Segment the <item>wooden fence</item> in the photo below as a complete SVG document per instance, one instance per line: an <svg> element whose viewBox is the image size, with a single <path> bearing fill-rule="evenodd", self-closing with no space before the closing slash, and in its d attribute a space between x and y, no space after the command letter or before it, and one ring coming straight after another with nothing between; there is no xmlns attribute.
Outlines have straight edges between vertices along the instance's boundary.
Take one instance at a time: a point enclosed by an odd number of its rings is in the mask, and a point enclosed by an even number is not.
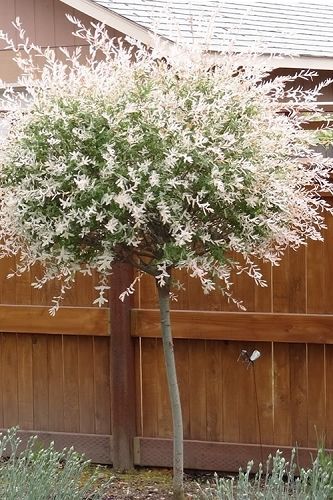
<svg viewBox="0 0 333 500"><path fill-rule="evenodd" d="M217 293L204 297L199 283L180 273L179 278L185 283L187 291L179 296L173 312L175 346L184 417L186 466L199 469L234 470L251 458L261 459L271 450L298 445L300 458L305 461L309 450L321 442L333 448L333 247L333 219L329 217L325 243L313 243L297 252L288 252L279 268L263 267L268 287L259 289L245 276L234 276L234 295L244 300L248 313L239 313ZM64 306L54 319L47 312L56 289L51 285L39 292L30 287L31 275L8 281L5 277L14 264L12 260L0 260L0 407L0 429L19 424L23 438L37 432L44 443L53 439L58 446L73 445L97 462L128 466L133 462L144 465L171 465L171 423L159 330L156 298L153 280L143 278L133 303L119 304L117 295L130 279L128 269L118 269L114 276L111 310L92 307L95 279L79 277L77 284L68 294ZM11 22L18 14L32 41L43 46L71 48L78 43L63 15L68 11L88 25L90 19L56 0L0 0L1 28L15 36ZM0 77L9 82L16 82L17 70L12 61L12 53L0 45ZM237 360L242 349L261 351L261 358L249 369ZM324 89L321 101L331 101L326 111L332 111L333 85ZM307 83L312 86L332 76L329 71L319 71L319 75ZM290 74L290 68L274 70L273 75Z"/></svg>
<svg viewBox="0 0 333 500"><path fill-rule="evenodd" d="M5 277L14 264L13 259L0 260L0 331L0 427L5 428L18 425L22 430L22 435L30 435L30 431L38 431L42 440L47 441L54 439L59 446L67 446L72 443L79 449L87 452L94 460L104 463L110 462L111 409L110 398L109 325L109 310L92 307L94 278L83 281L80 277L75 289L71 290L66 298L66 307L62 308L54 318L50 317L48 311L56 287L50 286L43 290L35 290L30 285L31 275L9 280ZM36 275L41 270L36 269Z"/></svg>
<svg viewBox="0 0 333 500"><path fill-rule="evenodd" d="M176 354L184 417L185 441L185 466L191 468L233 471L251 458L262 460L271 451L298 446L300 461L307 462L310 451L322 443L333 449L333 259L333 217L328 217L325 243L315 242L297 252L289 251L278 268L263 267L269 287L259 288L246 276L234 276L234 293L247 305L247 313L237 311L218 294L204 296L198 283L181 273L178 277L185 283L187 291L180 294L172 312ZM23 437L37 432L43 443L53 439L58 446L73 445L94 460L103 463L154 465L171 466L171 421L159 328L159 321L154 283L149 277L142 278L134 303L123 306L115 298L130 279L127 268L115 271L112 309L91 307L96 277L80 278L77 284L69 293L64 306L54 319L47 314L55 289L52 285L41 291L30 288L30 276L8 280L4 277L15 262L2 260L0 272L0 363L0 428L20 425ZM237 360L242 349L250 353L256 348L262 356L250 368Z"/></svg>
<svg viewBox="0 0 333 500"><path fill-rule="evenodd" d="M331 284L333 276L333 218L328 216L325 242L314 242L296 252L289 251L278 268L265 267L265 274L269 287L260 289L246 276L234 276L235 295L244 300L248 312L237 312L217 293L207 297L202 294L199 284L184 276L180 276L187 286L187 291L181 294L172 314L172 319L178 372L180 380L186 444L185 467L202 469L235 470L252 458L261 460L278 448L282 449L297 446L300 462L308 462L309 451L321 444L333 449L333 288ZM132 334L138 341L137 351L140 355L140 371L137 375L138 406L137 419L137 462L148 465L171 465L171 441L171 422L158 321L157 304L151 280L144 278L132 318ZM262 356L249 369L237 359L244 348L251 354L256 348Z"/></svg>

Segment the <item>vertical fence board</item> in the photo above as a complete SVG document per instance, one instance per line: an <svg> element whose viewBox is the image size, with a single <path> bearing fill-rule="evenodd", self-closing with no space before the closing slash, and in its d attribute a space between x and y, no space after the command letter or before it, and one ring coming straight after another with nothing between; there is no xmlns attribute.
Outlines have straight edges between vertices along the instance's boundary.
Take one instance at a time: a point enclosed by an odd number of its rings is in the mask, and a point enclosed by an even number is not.
<svg viewBox="0 0 333 500"><path fill-rule="evenodd" d="M324 260L324 246L323 242L314 241L310 241L307 248L307 313L311 314L312 313L320 314L325 312L324 287L324 278L326 270L323 264Z"/></svg>
<svg viewBox="0 0 333 500"><path fill-rule="evenodd" d="M207 432L207 417L206 394L206 373L205 350L206 342L202 340L192 341L189 347L189 370L191 375L189 379L191 399L190 400L190 430L192 439L201 440L206 440Z"/></svg>
<svg viewBox="0 0 333 500"><path fill-rule="evenodd" d="M17 341L16 334L3 334L2 349L2 369L3 391L3 415L4 425L6 428L18 425L19 421L18 404L18 370L17 347Z"/></svg>
<svg viewBox="0 0 333 500"><path fill-rule="evenodd" d="M288 294L289 284L289 250L287 250L281 261L279 266L274 266L272 274L273 296L273 312L287 312L289 309L289 298Z"/></svg>
<svg viewBox="0 0 333 500"><path fill-rule="evenodd" d="M261 357L254 363L254 373L256 385L259 411L259 417L257 414L258 424L259 444L263 443L272 444L273 440L273 382L272 359L272 343L262 342L264 343L256 343L256 349L260 351Z"/></svg>
<svg viewBox="0 0 333 500"><path fill-rule="evenodd" d="M80 408L79 406L80 422L80 432L85 433L95 433L95 416L94 412L95 408L94 381L93 349L93 339L90 337L78 337L78 360L79 382L79 400Z"/></svg>
<svg viewBox="0 0 333 500"><path fill-rule="evenodd" d="M173 276L174 280L182 284L183 288L179 290L175 290L177 297L177 301L172 301L172 308L177 309L184 310L189 309L189 297L188 293L189 287L189 283L188 285L189 278L187 274L184 270L175 270Z"/></svg>
<svg viewBox="0 0 333 500"><path fill-rule="evenodd" d="M17 304L27 305L31 304L32 289L31 282L31 272L27 271L15 280L15 289L16 297L14 303Z"/></svg>
<svg viewBox="0 0 333 500"><path fill-rule="evenodd" d="M203 293L201 284L199 279L189 277L187 283L188 305L189 309L194 310L200 310L204 308L210 310L212 306L214 309L214 300L210 294L209 299L205 301L203 299Z"/></svg>
<svg viewBox="0 0 333 500"><path fill-rule="evenodd" d="M222 380L223 367L222 364L220 343L217 341L206 341L206 365L205 369L206 393L207 421L207 439L211 441L223 441L223 417L222 394L223 393Z"/></svg>
<svg viewBox="0 0 333 500"><path fill-rule="evenodd" d="M238 375L237 392L239 427L239 436L240 442L249 443L255 443L259 441L258 417L257 412L257 400L255 388L255 366L251 364L243 363L239 361L235 369ZM250 344L247 345L242 343L242 347L246 349L250 356L256 348L256 344ZM264 384L265 380L261 382Z"/></svg>
<svg viewBox="0 0 333 500"><path fill-rule="evenodd" d="M273 287L272 278L272 267L270 263L264 263L260 262L259 266L262 271L263 277L267 283L267 287L255 286L254 295L254 307L255 311L260 312L271 312L272 308L272 285Z"/></svg>
<svg viewBox="0 0 333 500"><path fill-rule="evenodd" d="M305 271L306 251L305 247L301 247L297 252L291 249L289 251L289 286L287 290L289 302L288 312L301 313L306 313L306 275Z"/></svg>
<svg viewBox="0 0 333 500"><path fill-rule="evenodd" d="M48 424L49 420L48 407L48 371L47 348L47 335L34 335L32 339L33 345L33 380L34 402L34 428L37 430L49 430Z"/></svg>
<svg viewBox="0 0 333 500"><path fill-rule="evenodd" d="M323 283L323 288L320 290L318 290L318 294L322 297L325 302L325 307L324 309L326 313L333 313L333 289L332 285L333 267L333 247L332 243L333 225L333 217L326 215L325 220L326 218L327 229L324 233L323 253L324 259L322 265L324 270Z"/></svg>
<svg viewBox="0 0 333 500"><path fill-rule="evenodd" d="M63 379L63 364L62 341L62 336L58 335L51 335L48 339L48 373L49 395L49 429L59 431L64 428L64 402Z"/></svg>
<svg viewBox="0 0 333 500"><path fill-rule="evenodd" d="M45 285L42 289L38 289L31 286L31 305L44 305L51 306L51 299L49 299L48 293L49 285ZM30 277L33 282L37 282L35 281L43 276L43 269L41 265L37 263L30 272ZM52 298L57 293L52 293ZM55 290L54 284L53 289Z"/></svg>
<svg viewBox="0 0 333 500"><path fill-rule="evenodd" d="M235 299L242 301L247 311L255 311L255 284L253 280L246 273L238 274L234 272L232 277L233 287L233 295ZM231 303L231 311L237 311L237 306ZM241 261L242 264L242 258Z"/></svg>
<svg viewBox="0 0 333 500"><path fill-rule="evenodd" d="M111 334L109 347L110 351L111 393L111 412L113 439L113 467L124 469L132 468L134 463L133 446L136 419L135 414L135 378L134 355L134 342L130 333L131 322L130 311L133 306L133 296L128 296L122 304L119 300L120 294L130 286L134 278L133 267L128 264L115 264L112 269L112 275L110 295Z"/></svg>
<svg viewBox="0 0 333 500"><path fill-rule="evenodd" d="M177 377L178 377L180 393L182 409L184 434L185 440L190 438L190 388L189 382L190 378L189 373L189 345L188 341L184 340L176 340L175 343L176 363Z"/></svg>
<svg viewBox="0 0 333 500"><path fill-rule="evenodd" d="M63 341L63 348L64 384L64 428L65 432L79 432L80 430L79 393L79 384L78 361L78 336L64 336Z"/></svg>
<svg viewBox="0 0 333 500"><path fill-rule="evenodd" d="M308 440L307 424L308 406L307 379L307 359L306 344L290 344L289 348L290 358L290 379L291 405L290 409L291 417L292 443L298 446L308 446Z"/></svg>
<svg viewBox="0 0 333 500"><path fill-rule="evenodd" d="M143 391L142 395L143 415L143 435L146 436L155 437L158 435L157 416L157 383L159 375L158 371L156 354L157 350L157 339L142 339L142 381Z"/></svg>
<svg viewBox="0 0 333 500"><path fill-rule="evenodd" d="M141 339L135 339L135 380L136 388L135 386L136 408L136 436L143 436L142 419L142 410L143 412L142 403L142 388L141 365Z"/></svg>
<svg viewBox="0 0 333 500"><path fill-rule="evenodd" d="M96 434L111 434L111 414L110 391L110 368L109 345L109 338L100 338L94 337L94 364L95 404L95 418Z"/></svg>
<svg viewBox="0 0 333 500"><path fill-rule="evenodd" d="M162 341L158 340L156 347L156 354L158 370L158 374L159 374L157 382L158 385L157 390L157 417L158 435L168 437L172 437L171 418L171 411L167 380L163 348Z"/></svg>
<svg viewBox="0 0 333 500"><path fill-rule="evenodd" d="M222 380L223 390L222 396L223 400L223 430L224 440L227 442L239 442L239 430L238 395L237 391L238 383L238 375L237 368L239 368L237 361L240 351L241 346L240 343L226 341L222 343L222 356L223 376Z"/></svg>
<svg viewBox="0 0 333 500"><path fill-rule="evenodd" d="M197 278L186 277L186 273L187 272L183 271L183 275L184 277L182 281L184 281L186 285L186 292L188 303L187 309L198 310L207 310L216 311L221 310L223 300L223 296L221 292L218 288L214 291L213 291L208 295L204 295L201 283L199 279Z"/></svg>
<svg viewBox="0 0 333 500"><path fill-rule="evenodd" d="M14 270L16 266L16 262L15 257L9 257L4 260L6 267L4 267L4 273L5 279L1 280L1 304L16 304L16 283L19 278L12 278L8 279L6 276Z"/></svg>
<svg viewBox="0 0 333 500"><path fill-rule="evenodd" d="M288 445L291 441L291 426L290 403L290 375L289 352L289 345L274 343L274 424L274 444L281 445Z"/></svg>
<svg viewBox="0 0 333 500"><path fill-rule="evenodd" d="M322 345L308 344L308 396L309 400L308 417L308 446L315 447L325 440L325 414L326 410L325 389L325 346Z"/></svg>
<svg viewBox="0 0 333 500"><path fill-rule="evenodd" d="M165 437L172 437L171 412L170 400L169 396L167 380L164 356L162 341L158 340L156 347L156 355L158 371L157 388L157 419L158 435Z"/></svg>
<svg viewBox="0 0 333 500"><path fill-rule="evenodd" d="M150 309L154 308L158 308L158 304L157 297L155 282L154 277L144 274L141 278L139 285L140 289L140 307Z"/></svg>
<svg viewBox="0 0 333 500"><path fill-rule="evenodd" d="M22 429L30 430L34 428L33 403L33 376L32 343L32 339L30 335L17 335L17 349L18 371L18 404L19 424Z"/></svg>
<svg viewBox="0 0 333 500"><path fill-rule="evenodd" d="M0 259L0 303L5 305L6 301L6 291L7 279L7 275L9 271L8 266L8 258L2 258L4 259Z"/></svg>
<svg viewBox="0 0 333 500"><path fill-rule="evenodd" d="M4 386L2 372L4 368L3 367L3 359L4 361L3 352L3 335L4 334L0 333L0 362L2 367L0 367L0 426L4 428L4 411L3 390Z"/></svg>
<svg viewBox="0 0 333 500"><path fill-rule="evenodd" d="M325 365L326 371L325 375L326 379L326 427L324 447L333 448L333 345L326 345L325 349L326 361Z"/></svg>

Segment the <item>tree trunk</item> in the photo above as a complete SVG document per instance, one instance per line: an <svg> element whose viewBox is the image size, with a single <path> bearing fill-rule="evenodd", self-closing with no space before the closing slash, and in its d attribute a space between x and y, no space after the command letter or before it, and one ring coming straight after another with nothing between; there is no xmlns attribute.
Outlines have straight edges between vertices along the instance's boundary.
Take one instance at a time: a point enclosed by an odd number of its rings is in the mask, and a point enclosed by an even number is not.
<svg viewBox="0 0 333 500"><path fill-rule="evenodd" d="M183 475L183 425L181 404L175 364L174 349L171 330L170 315L170 300L169 296L170 290L170 281L164 287L160 287L156 282L158 292L160 309L161 325L164 355L169 393L171 405L173 426L173 496L175 500L184 500Z"/></svg>

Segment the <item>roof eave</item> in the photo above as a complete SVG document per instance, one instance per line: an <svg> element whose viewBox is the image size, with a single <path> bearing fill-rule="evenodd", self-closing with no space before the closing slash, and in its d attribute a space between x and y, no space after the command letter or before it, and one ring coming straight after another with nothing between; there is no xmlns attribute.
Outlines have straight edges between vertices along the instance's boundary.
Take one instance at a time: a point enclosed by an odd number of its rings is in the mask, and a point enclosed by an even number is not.
<svg viewBox="0 0 333 500"><path fill-rule="evenodd" d="M277 55L271 56L265 55L261 57L266 58L270 65L274 68L280 68L282 67L287 68L302 69L325 70L333 70L333 57L311 56L307 56Z"/></svg>
<svg viewBox="0 0 333 500"><path fill-rule="evenodd" d="M153 38L150 31L136 23L114 12L107 8L97 4L89 0L59 0L63 3L83 13L112 28L113 28L127 36L131 37L149 46L152 45Z"/></svg>
<svg viewBox="0 0 333 500"><path fill-rule="evenodd" d="M119 14L90 0L59 0L65 4L122 33L127 36L131 37L149 46L153 45L153 37L151 32L146 28L133 21L130 20ZM312 56L263 55L262 58L267 59L267 62L272 69L282 67L286 68L324 70L333 70L333 58L328 57ZM246 54L243 58L246 59Z"/></svg>

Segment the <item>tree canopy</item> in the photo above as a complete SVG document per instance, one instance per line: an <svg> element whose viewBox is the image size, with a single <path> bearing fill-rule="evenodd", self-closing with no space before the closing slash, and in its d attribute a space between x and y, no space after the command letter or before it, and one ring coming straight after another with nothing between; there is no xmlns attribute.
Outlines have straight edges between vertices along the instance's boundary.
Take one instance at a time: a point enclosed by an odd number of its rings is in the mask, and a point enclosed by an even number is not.
<svg viewBox="0 0 333 500"><path fill-rule="evenodd" d="M10 125L8 135L0 144L0 221L1 255L21 254L17 274L29 269L37 260L45 264L45 274L35 285L40 286L49 279L63 278L63 293L77 272L88 272L95 267L105 278L115 262L129 262L142 271L154 275L161 286L172 268L186 268L192 276L198 277L206 293L218 286L229 296L231 271L246 272L263 285L262 275L253 260L257 258L277 263L286 247L297 248L309 239L320 239L324 220L322 210L330 208L320 196L320 191L329 189L330 164L314 151L310 134L302 129L299 108L313 109L320 88L307 91L290 89L290 83L298 77L311 78L313 73L304 71L295 76L272 78L256 56L249 54L244 64L244 56L227 53L216 56L215 60L200 47L177 44L168 48L156 39L154 49L109 38L104 27L86 28L73 19L77 26L77 34L89 44L89 55L86 60L78 49L71 54L64 49L62 58L57 58L54 51L29 45L20 26L21 50L16 59L23 72L19 83L27 89L23 95L12 89L6 91L4 97L11 110L5 118ZM107 282L102 277L97 302L102 305ZM233 256L238 253L243 257L241 261Z"/></svg>

